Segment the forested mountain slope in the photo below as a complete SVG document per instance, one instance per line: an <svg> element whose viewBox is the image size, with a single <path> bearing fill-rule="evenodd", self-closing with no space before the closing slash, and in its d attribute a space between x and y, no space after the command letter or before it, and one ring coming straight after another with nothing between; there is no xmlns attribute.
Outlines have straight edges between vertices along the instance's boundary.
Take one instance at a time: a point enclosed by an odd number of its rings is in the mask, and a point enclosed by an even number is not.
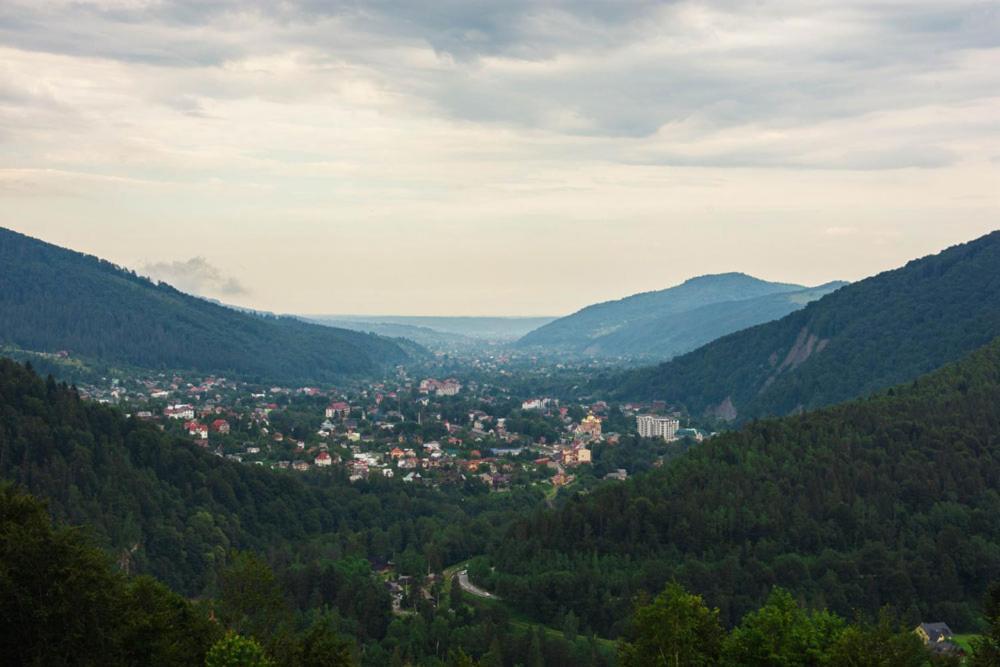
<svg viewBox="0 0 1000 667"><path fill-rule="evenodd" d="M118 410L81 400L73 389L42 379L19 364L0 358L0 479L12 480L46 501L56 519L90 527L101 544L135 572L152 574L178 591L194 595L211 588L216 574L230 548L251 549L270 554L312 553L333 560L347 556L420 561L431 553L439 566L485 551L494 531L474 522L487 521L491 510L505 504L530 506L536 499L511 495L500 498L480 492L449 494L392 480L352 484L339 474L293 475L224 461L183 440L160 432L155 426L124 417Z"/></svg>
<svg viewBox="0 0 1000 667"><path fill-rule="evenodd" d="M526 611L547 619L570 610L597 629L614 635L635 594L657 590L673 579L722 608L723 619L733 622L764 599L773 585L785 586L804 602L850 617L855 608L874 614L885 604L898 608L907 621L942 620L959 629L973 627L985 585L1000 576L1000 339L955 364L874 397L802 415L753 422L739 431L719 435L652 474L576 497L557 512L540 512L516 525L492 556L497 570L485 583Z"/></svg>
<svg viewBox="0 0 1000 667"><path fill-rule="evenodd" d="M276 318L252 315L184 294L165 284L157 284L107 262L0 228L0 341L31 350L51 352L63 350L100 361L149 368L191 369L216 373L232 373L280 381L329 381L351 374L369 372L407 359L408 354L397 342L372 335L306 323L293 318Z"/></svg>
<svg viewBox="0 0 1000 667"><path fill-rule="evenodd" d="M734 333L667 363L602 379L598 385L618 397L661 399L684 406L693 415L709 414L731 420L786 413L832 404L910 380L956 359L1000 335L1000 231L844 287L779 320Z"/></svg>
<svg viewBox="0 0 1000 667"><path fill-rule="evenodd" d="M669 289L635 295L618 300L593 305L550 323L528 334L518 341L518 347L594 356L668 359L732 332L786 315L842 285L835 283L810 289L803 286L768 282L739 273L699 276Z"/></svg>

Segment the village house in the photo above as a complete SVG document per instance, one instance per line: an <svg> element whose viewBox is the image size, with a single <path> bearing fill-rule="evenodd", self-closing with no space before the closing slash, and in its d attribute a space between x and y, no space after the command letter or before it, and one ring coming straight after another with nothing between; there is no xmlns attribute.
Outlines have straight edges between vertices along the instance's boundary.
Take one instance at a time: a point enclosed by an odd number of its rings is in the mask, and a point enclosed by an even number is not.
<svg viewBox="0 0 1000 667"><path fill-rule="evenodd" d="M163 411L165 416L172 419L176 419L193 420L195 416L194 407L187 404L179 404L175 405L169 406Z"/></svg>
<svg viewBox="0 0 1000 667"><path fill-rule="evenodd" d="M328 452L322 451L315 457L314 464L318 467L328 467L332 465L332 458Z"/></svg>
<svg viewBox="0 0 1000 667"><path fill-rule="evenodd" d="M325 417L329 419L332 418L347 419L350 415L351 407L347 402L338 401L330 404L325 411Z"/></svg>
<svg viewBox="0 0 1000 667"><path fill-rule="evenodd" d="M185 423L184 427L190 436L200 439L207 440L209 431L207 427L196 421L189 421Z"/></svg>
<svg viewBox="0 0 1000 667"><path fill-rule="evenodd" d="M565 474L564 472L560 472L551 477L551 482L554 486L559 487L567 485L571 483L575 478L574 476Z"/></svg>
<svg viewBox="0 0 1000 667"><path fill-rule="evenodd" d="M451 378L441 381L431 378L421 380L419 387L419 391L424 394L433 393L438 396L455 396L461 391L462 385L458 380Z"/></svg>
<svg viewBox="0 0 1000 667"><path fill-rule="evenodd" d="M369 469L368 464L362 461L354 460L349 465L350 474L349 481L356 481L367 478L369 474Z"/></svg>
<svg viewBox="0 0 1000 667"><path fill-rule="evenodd" d="M539 410L545 407L548 401L548 399L533 398L523 401L521 407L522 410Z"/></svg>
<svg viewBox="0 0 1000 667"><path fill-rule="evenodd" d="M964 655L964 651L953 639L953 634L949 626L941 621L936 623L921 623L914 631L932 653L943 656L959 656Z"/></svg>
<svg viewBox="0 0 1000 667"><path fill-rule="evenodd" d="M225 435L230 433L230 426L228 422L224 419L217 419L212 422L211 427L212 431L220 434Z"/></svg>

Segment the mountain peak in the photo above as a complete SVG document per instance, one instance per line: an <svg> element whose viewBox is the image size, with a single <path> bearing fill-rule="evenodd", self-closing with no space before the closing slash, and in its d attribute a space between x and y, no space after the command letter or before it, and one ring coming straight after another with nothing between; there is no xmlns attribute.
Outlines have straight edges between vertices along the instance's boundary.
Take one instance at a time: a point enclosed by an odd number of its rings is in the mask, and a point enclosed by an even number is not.
<svg viewBox="0 0 1000 667"><path fill-rule="evenodd" d="M1000 331L1000 237L995 233L910 262L904 266L845 286L833 282L822 287L833 293L779 319L719 339L656 368L646 369L627 375L619 384L619 396L626 398L652 397L683 405L694 414L718 414L720 406L735 407L740 418L787 414L847 400L893 384L906 382L991 341ZM802 293L779 296L801 298Z"/></svg>
<svg viewBox="0 0 1000 667"><path fill-rule="evenodd" d="M830 291L817 288L811 291L800 285L769 282L740 272L700 275L670 288L631 295L622 299L593 305L539 328L522 338L518 345L547 347L555 351L581 354L585 356L626 356L663 360L693 349L723 335L781 317Z"/></svg>

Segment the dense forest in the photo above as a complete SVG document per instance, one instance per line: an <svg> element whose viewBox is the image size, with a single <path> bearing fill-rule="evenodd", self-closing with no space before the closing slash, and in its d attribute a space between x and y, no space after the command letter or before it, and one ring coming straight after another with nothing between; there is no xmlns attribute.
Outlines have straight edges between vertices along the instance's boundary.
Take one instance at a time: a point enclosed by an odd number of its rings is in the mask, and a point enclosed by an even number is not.
<svg viewBox="0 0 1000 667"><path fill-rule="evenodd" d="M279 381L333 381L346 375L370 372L422 352L418 346L368 334L307 323L294 318L264 316L242 312L184 294L165 284L157 284L111 263L57 247L0 227L0 342L31 350L47 352L67 351L72 355L104 362L147 368L190 369Z"/></svg>
<svg viewBox="0 0 1000 667"><path fill-rule="evenodd" d="M802 415L753 422L737 432L720 435L648 475L572 498L556 513L540 511L516 524L492 552L491 565L474 571L479 581L539 620L549 622L571 612L585 624L610 637L620 633L633 597L676 580L720 608L723 623L732 624L762 602L775 584L786 588L806 603L850 618L856 609L871 614L889 604L907 621L940 620L958 628L975 629L985 584L1000 574L1000 339L954 365L870 398Z"/></svg>
<svg viewBox="0 0 1000 667"><path fill-rule="evenodd" d="M380 639L365 641L328 606L294 609L283 583L263 560L251 554L237 553L222 574L217 596L192 602L147 576L129 577L79 531L52 522L42 502L0 484L0 630L0 664L61 665L256 667L346 667L354 665L426 665L430 667L482 667L620 664L624 667L680 667L688 665L780 665L793 666L891 665L895 667L929 667L964 664L956 653L929 653L914 633L885 609L874 620L857 617L850 622L828 611L804 608L789 592L775 588L762 606L746 614L729 632L722 625L719 611L673 582L652 600L640 601L626 622L625 635L613 650L608 642L579 636L577 619L567 613L561 632L513 621L502 608L467 600L458 585L437 589L441 602L434 608L426 601L418 601L417 610L395 618ZM973 641L970 667L995 667L1000 661L1000 586L992 585L984 603L985 636ZM333 565L342 577L349 566Z"/></svg>
<svg viewBox="0 0 1000 667"><path fill-rule="evenodd" d="M465 599L459 587L438 587L443 602L435 608L426 600L417 600L416 610L392 617L387 600L379 608L383 625L376 635L369 635L339 608L316 594L305 607L296 603L294 587L309 578L317 579L323 594L339 588L338 599L363 606L361 586L378 592L382 586L369 575L359 575L360 564L347 562L328 563L281 577L260 558L250 553L235 553L220 574L219 588L214 595L191 602L149 576L128 577L80 531L58 524L53 526L43 504L31 497L0 484L0 614L0 665L92 665L246 667L343 667L357 665L502 666L507 664L611 666L616 655L608 643L566 632L554 633L513 622L502 608L483 607Z"/></svg>
<svg viewBox="0 0 1000 667"><path fill-rule="evenodd" d="M742 419L781 414L828 405L864 395L918 377L981 346L1000 334L1000 231L909 263L905 266L844 287L779 320L735 333L657 367L604 376L593 385L620 398L656 398L684 406L692 415Z"/></svg>

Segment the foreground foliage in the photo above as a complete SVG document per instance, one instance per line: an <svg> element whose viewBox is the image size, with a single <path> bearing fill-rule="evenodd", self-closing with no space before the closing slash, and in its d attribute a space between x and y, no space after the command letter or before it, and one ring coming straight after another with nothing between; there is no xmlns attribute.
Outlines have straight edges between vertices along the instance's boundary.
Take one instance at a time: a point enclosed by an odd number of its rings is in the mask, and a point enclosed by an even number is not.
<svg viewBox="0 0 1000 667"><path fill-rule="evenodd" d="M810 611L801 607L787 590L775 589L762 607L747 614L727 636L719 622L719 610L708 608L700 597L688 593L673 582L648 605L640 605L635 611L628 640L622 642L619 650L623 667L685 667L720 665L736 667L762 665L788 667L809 666L884 665L888 667L914 667L960 664L957 656L933 656L913 632L895 623L888 612L882 611L872 623L860 619L850 624L839 617L826 611Z"/></svg>

